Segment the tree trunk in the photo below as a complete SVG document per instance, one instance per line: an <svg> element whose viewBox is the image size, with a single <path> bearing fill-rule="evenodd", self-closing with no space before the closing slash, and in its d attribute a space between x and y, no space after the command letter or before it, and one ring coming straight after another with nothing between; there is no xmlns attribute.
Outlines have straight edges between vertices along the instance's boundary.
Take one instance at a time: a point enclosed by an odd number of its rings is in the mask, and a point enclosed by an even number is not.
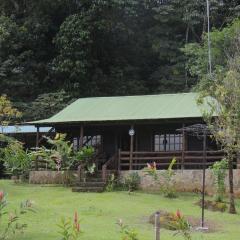
<svg viewBox="0 0 240 240"><path fill-rule="evenodd" d="M230 204L229 209L229 213L234 214L236 214L235 202L234 197L233 175L233 160L231 156L229 159L229 198Z"/></svg>

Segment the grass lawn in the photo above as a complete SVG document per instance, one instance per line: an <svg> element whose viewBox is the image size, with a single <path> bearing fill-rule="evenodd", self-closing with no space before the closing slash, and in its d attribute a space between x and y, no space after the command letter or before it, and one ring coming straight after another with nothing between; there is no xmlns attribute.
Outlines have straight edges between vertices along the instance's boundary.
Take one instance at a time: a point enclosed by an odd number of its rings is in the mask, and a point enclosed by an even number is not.
<svg viewBox="0 0 240 240"><path fill-rule="evenodd" d="M30 199L34 201L37 214L31 213L24 217L24 221L28 224L28 227L23 235L19 235L14 239L19 240L60 240L58 229L56 225L63 216L68 217L72 217L75 210L79 211L83 233L80 239L85 240L120 240L119 228L116 224L117 219L121 218L127 224L133 227L139 232L140 240L149 240L154 239L154 235L153 226L147 222L149 215L160 209L174 212L178 209L186 215L191 215L196 217L200 216L200 208L192 204L200 198L195 194L182 194L179 198L173 199L167 199L158 194L150 194L139 192L129 195L125 192L97 193L72 193L70 188L21 184L17 185L10 181L0 180L0 190L4 190L8 194L7 198L10 207L17 207L22 200ZM217 232L209 233L193 233L193 240L201 239L216 240L238 240L240 235L240 215L231 215L227 213L221 213L206 211L206 218L216 222L219 228ZM173 236L173 232L166 230L161 230L161 239L165 240L174 239L184 239L180 236ZM237 204L237 209L240 213L240 202L238 199Z"/></svg>

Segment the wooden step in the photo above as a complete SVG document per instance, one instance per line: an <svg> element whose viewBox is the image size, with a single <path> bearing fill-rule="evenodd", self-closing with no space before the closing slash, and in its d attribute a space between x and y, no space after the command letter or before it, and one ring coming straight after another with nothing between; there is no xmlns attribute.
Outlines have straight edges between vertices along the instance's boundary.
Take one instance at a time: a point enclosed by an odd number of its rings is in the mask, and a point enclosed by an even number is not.
<svg viewBox="0 0 240 240"><path fill-rule="evenodd" d="M97 186L93 187L95 186L89 187L82 187L76 186L72 188L72 192L102 192L104 191L104 187L95 187Z"/></svg>
<svg viewBox="0 0 240 240"><path fill-rule="evenodd" d="M85 182L102 182L102 178L91 177L87 177Z"/></svg>
<svg viewBox="0 0 240 240"><path fill-rule="evenodd" d="M98 182L92 182L88 181L90 182L77 182L75 186L84 187L104 187L105 186L105 182L100 181Z"/></svg>

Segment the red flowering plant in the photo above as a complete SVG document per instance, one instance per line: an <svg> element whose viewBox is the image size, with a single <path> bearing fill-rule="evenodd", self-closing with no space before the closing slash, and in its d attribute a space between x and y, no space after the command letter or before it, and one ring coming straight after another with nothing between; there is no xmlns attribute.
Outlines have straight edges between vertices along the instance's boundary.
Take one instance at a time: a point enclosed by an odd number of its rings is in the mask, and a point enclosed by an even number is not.
<svg viewBox="0 0 240 240"><path fill-rule="evenodd" d="M188 222L184 216L183 216L179 210L178 209L176 213L175 213L173 222L171 223L171 227L177 231L176 235L177 234L179 234L183 236L186 240L192 240L190 232L191 228L190 224Z"/></svg>
<svg viewBox="0 0 240 240"><path fill-rule="evenodd" d="M70 219L68 219L62 218L60 224L58 224L58 226L60 229L59 233L61 236L62 237L61 240L75 240L79 239L79 238L81 231L80 222L79 217L77 212L75 211L73 219L73 221Z"/></svg>
<svg viewBox="0 0 240 240"><path fill-rule="evenodd" d="M20 208L19 210L15 210L11 212L6 211L5 209L7 205L6 196L3 191L0 191L0 240L3 240L10 239L10 237L18 232L23 233L23 230L28 226L24 223L21 223L20 220L22 215L27 213L29 211L33 211L34 213L34 209L32 207L32 201L28 200L24 202L21 203ZM5 219L4 220L4 221L1 220Z"/></svg>
<svg viewBox="0 0 240 240"><path fill-rule="evenodd" d="M144 168L144 171L147 173L145 174L152 176L156 181L158 178L157 173L157 169L156 162L152 162L154 163L147 163L147 167Z"/></svg>

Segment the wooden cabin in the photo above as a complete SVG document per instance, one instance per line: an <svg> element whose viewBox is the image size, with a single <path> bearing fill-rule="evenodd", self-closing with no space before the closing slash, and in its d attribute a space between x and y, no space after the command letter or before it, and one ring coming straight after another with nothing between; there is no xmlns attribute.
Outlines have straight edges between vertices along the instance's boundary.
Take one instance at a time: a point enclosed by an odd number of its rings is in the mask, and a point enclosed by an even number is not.
<svg viewBox="0 0 240 240"><path fill-rule="evenodd" d="M93 146L96 150L96 162L99 169L132 170L138 170L146 167L147 163L156 162L158 169L166 168L174 156L177 160L176 167L180 169L194 169L202 167L203 145L202 137L188 134L177 131L177 129L197 123L203 123L203 121L200 107L196 103L197 93L179 93L177 94L167 94L132 96L110 97L102 97L80 98L55 115L48 119L32 122L37 128L46 126L55 128L56 132L67 133L68 138L72 141L75 149L79 149L83 146ZM211 165L214 161L219 160L223 157L223 153L218 148L213 139L207 138L207 165Z"/></svg>

